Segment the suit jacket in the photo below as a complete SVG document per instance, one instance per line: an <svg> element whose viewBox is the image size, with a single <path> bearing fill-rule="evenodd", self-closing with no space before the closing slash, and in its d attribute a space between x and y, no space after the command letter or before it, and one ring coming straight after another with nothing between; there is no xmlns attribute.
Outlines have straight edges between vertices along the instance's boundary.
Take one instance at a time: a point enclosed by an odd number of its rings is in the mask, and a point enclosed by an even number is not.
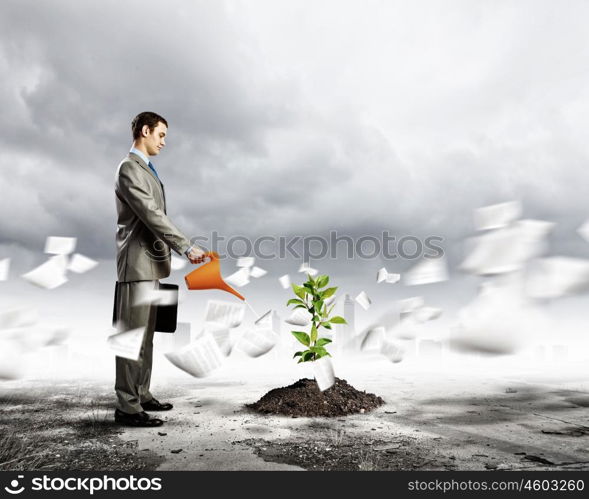
<svg viewBox="0 0 589 499"><path fill-rule="evenodd" d="M171 221L166 213L165 193L162 184L146 163L136 154L130 153L118 166L115 185L117 215L118 215L116 236L117 252L117 277L119 282L125 282L145 280L156 280L170 276L171 267L170 247L181 255L191 246L190 241Z"/></svg>

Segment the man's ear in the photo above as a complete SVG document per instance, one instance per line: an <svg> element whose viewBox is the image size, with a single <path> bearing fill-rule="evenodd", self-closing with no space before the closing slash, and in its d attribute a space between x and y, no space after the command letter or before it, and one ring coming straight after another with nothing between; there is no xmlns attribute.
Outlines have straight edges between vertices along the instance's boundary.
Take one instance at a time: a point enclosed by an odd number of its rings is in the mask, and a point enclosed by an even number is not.
<svg viewBox="0 0 589 499"><path fill-rule="evenodd" d="M142 128L142 135L145 137L149 136L150 130L148 125L144 125Z"/></svg>

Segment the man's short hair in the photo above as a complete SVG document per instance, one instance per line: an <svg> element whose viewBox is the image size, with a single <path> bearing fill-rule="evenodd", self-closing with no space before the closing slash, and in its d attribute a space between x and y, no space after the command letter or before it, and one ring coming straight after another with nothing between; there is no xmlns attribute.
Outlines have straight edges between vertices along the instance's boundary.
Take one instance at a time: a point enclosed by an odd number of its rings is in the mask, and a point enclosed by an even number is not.
<svg viewBox="0 0 589 499"><path fill-rule="evenodd" d="M168 128L168 122L161 116L156 113L152 112L142 112L135 117L132 122L131 126L133 137L133 139L138 139L141 135L141 133L143 126L148 125L150 132L157 126L159 122L163 123Z"/></svg>

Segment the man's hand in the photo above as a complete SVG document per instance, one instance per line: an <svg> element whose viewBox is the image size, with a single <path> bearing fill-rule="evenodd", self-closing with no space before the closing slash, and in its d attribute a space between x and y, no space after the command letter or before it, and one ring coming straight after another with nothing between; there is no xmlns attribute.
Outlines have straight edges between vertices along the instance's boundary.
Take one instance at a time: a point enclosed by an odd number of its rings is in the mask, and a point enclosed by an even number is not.
<svg viewBox="0 0 589 499"><path fill-rule="evenodd" d="M187 250L186 255L192 264L199 264L204 262L206 258L206 254L202 249L197 246L193 246Z"/></svg>

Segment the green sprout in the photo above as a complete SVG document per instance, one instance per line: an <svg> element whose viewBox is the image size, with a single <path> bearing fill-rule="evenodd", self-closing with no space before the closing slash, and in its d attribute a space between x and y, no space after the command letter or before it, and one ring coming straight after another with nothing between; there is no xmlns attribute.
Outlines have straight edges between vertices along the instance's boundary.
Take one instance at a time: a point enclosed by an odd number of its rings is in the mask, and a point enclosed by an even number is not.
<svg viewBox="0 0 589 499"><path fill-rule="evenodd" d="M308 349L296 352L292 358L299 358L298 363L318 360L322 357L332 355L326 350L326 346L333 341L326 337L319 337L320 328L331 330L333 324L348 324L342 316L328 317L336 304L328 306L325 302L336 293L337 287L326 288L330 278L326 275L320 275L315 279L309 274L308 279L301 287L292 283L292 288L297 298L289 299L286 306L294 305L293 309L302 308L308 311L312 318L312 324L310 333L302 331L290 331L296 339Z"/></svg>

